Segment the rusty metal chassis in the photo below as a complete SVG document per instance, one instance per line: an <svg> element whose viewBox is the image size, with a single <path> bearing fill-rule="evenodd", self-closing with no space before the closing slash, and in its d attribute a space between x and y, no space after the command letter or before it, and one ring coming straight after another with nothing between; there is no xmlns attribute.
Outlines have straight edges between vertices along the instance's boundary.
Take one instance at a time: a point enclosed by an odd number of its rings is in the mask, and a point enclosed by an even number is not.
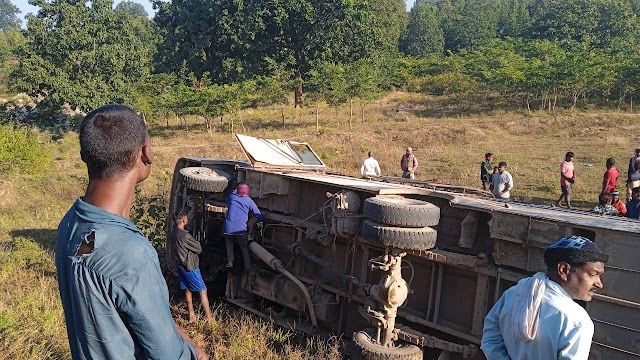
<svg viewBox="0 0 640 360"><path fill-rule="evenodd" d="M395 331L399 339L424 347L429 347L462 354L464 358L471 358L477 353L482 331L483 321L489 308L500 296L501 281L514 283L527 275L506 269L489 265L485 257L460 254L442 250L435 249L430 251L408 251L407 260L421 259L430 263L432 280L427 304L428 314L421 314L410 309L399 309L398 314L398 323ZM474 305L472 330L471 334L456 330L438 323L440 308L440 297L443 285L443 274L445 265L470 271L478 274L478 280L475 292L476 296ZM401 251L385 247L358 236L347 240L346 248L360 251L350 251L350 258L346 256L342 271L345 276L355 279L353 285L366 284L369 261L373 252L394 255ZM365 295L357 291L357 285L347 291L330 285L323 283L319 285L325 290L335 294L348 303L355 302L361 304L366 302ZM457 339L459 341L448 341L413 329L402 321L421 325ZM291 227L300 224L300 219L271 213L271 219ZM296 241L300 242L306 231L314 232L323 226L306 221L307 229L296 229ZM299 279L309 285L318 285L316 280L295 272ZM344 307L340 306L337 333L342 331ZM360 272L353 268L358 262L361 266ZM313 259L317 263L321 263L322 259ZM489 294L490 288L495 290Z"/></svg>

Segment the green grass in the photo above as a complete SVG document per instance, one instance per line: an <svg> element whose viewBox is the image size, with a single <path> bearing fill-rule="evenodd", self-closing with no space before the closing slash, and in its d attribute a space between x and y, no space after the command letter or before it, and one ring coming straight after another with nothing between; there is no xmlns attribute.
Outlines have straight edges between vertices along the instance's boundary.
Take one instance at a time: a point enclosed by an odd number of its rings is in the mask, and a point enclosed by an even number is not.
<svg viewBox="0 0 640 360"><path fill-rule="evenodd" d="M315 129L315 107L286 111L286 129L282 128L280 113L274 109L259 109L241 114L245 134L259 137L282 138L310 142L331 170L354 176L358 175L360 162L371 149L379 161L384 175L400 175L399 160L406 146L412 146L420 164L417 179L434 180L450 184L479 187L479 166L486 151L496 153L495 161L506 161L515 181L514 198L546 205L559 197L559 165L566 151L576 152L577 179L573 203L586 210L596 203L606 158L616 157L624 180L628 158L640 142L640 115L600 111L586 113L573 110L558 114L509 112L496 111L492 114L463 114L441 99L419 95L396 93L367 106L365 123L355 116L352 129L348 125L348 108L335 109L321 108L320 133ZM77 134L69 133L55 142L48 133L36 133L40 148L46 150L43 176L32 176L19 172L0 175L0 355L3 359L69 359L65 327L58 293L52 252L57 224L64 213L77 197L83 194L87 181L85 170L79 156ZM186 322L184 303L176 303L173 309L177 321L197 342L215 354L214 359L264 358L269 359L337 359L341 357L339 340L325 341L304 338L264 322L231 306L214 303L214 321ZM241 149L226 127L217 123L217 132L208 135L201 119L188 118L187 130L172 119L166 128L164 120L157 120L151 129L154 167L151 177L140 185L139 206L166 206L173 168L177 159L184 156L245 159ZM163 227L151 217L145 217L145 229L157 244L163 241ZM401 103L407 110L406 116L396 117L393 110ZM241 128L236 116L236 130Z"/></svg>

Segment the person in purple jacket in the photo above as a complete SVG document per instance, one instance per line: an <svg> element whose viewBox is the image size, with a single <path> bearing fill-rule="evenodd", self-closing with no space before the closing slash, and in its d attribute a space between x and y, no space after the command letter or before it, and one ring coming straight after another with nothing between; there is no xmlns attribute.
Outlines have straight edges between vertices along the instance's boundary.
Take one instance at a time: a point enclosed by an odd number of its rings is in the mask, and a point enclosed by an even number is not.
<svg viewBox="0 0 640 360"><path fill-rule="evenodd" d="M266 217L262 215L256 204L249 196L249 186L242 180L235 189L227 198L227 204L228 208L223 230L226 238L226 247L228 262L226 267L230 268L234 266L234 253L233 242L236 241L240 247L243 258L245 270L251 271L251 260L248 246L247 223L250 211L261 221L265 221Z"/></svg>

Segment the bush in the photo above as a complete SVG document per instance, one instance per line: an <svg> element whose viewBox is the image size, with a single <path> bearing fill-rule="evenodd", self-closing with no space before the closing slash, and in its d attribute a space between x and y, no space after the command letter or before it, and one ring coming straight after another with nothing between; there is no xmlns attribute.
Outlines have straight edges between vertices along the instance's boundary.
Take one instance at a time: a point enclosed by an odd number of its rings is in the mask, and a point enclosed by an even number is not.
<svg viewBox="0 0 640 360"><path fill-rule="evenodd" d="M435 95L457 95L467 93L473 90L477 87L477 83L471 76L457 72L447 72L437 75L430 75L426 76L421 79L414 82L414 86L420 86L422 92Z"/></svg>
<svg viewBox="0 0 640 360"><path fill-rule="evenodd" d="M30 175L41 175L45 173L50 163L51 155L46 147L38 142L38 133L28 128L20 127L10 124L0 124L0 174L12 173L18 173Z"/></svg>

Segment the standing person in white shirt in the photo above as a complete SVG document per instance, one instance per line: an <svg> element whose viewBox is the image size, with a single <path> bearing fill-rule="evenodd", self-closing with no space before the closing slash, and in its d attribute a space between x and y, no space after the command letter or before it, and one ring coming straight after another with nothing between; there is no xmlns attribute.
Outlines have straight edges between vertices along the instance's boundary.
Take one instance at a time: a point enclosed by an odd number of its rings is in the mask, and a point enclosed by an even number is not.
<svg viewBox="0 0 640 360"><path fill-rule="evenodd" d="M377 177L381 175L381 170L377 160L372 156L374 155L372 151L368 151L368 158L364 160L361 165L361 169L360 170L362 178Z"/></svg>
<svg viewBox="0 0 640 360"><path fill-rule="evenodd" d="M507 164L503 161L498 164L498 173L493 174L492 178L493 184L493 189L492 191L496 198L505 199L510 199L510 190L512 190L514 185L512 175L506 170Z"/></svg>
<svg viewBox="0 0 640 360"><path fill-rule="evenodd" d="M531 277L523 279L504 293L485 318L481 348L488 360L505 360L509 359L528 360L554 359L563 360L586 360L589 355L594 329L593 323L585 309L573 300L590 301L595 291L603 287L600 277L608 260L608 256L601 251L596 244L585 238L578 236L569 236L561 239L545 248L544 259L547 269L546 273L540 272Z"/></svg>

